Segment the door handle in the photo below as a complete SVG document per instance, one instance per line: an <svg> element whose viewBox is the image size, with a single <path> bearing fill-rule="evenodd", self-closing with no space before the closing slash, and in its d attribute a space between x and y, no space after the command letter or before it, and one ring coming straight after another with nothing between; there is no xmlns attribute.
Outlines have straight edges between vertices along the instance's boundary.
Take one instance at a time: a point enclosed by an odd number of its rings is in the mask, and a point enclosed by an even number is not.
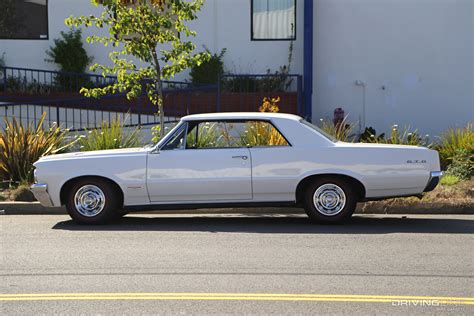
<svg viewBox="0 0 474 316"><path fill-rule="evenodd" d="M239 158L243 160L247 160L248 158L248 156L243 155L241 156L232 156L233 159L239 159Z"/></svg>

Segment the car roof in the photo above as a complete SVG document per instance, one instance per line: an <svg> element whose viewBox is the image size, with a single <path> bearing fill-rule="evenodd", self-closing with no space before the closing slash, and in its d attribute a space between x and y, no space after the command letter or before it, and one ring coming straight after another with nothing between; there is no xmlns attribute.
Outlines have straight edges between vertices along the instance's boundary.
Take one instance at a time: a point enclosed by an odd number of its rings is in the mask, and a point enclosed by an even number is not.
<svg viewBox="0 0 474 316"><path fill-rule="evenodd" d="M232 119L238 120L257 119L261 120L280 119L297 120L297 121L301 120L301 117L296 115L283 113L256 112L226 112L224 113L213 113L199 114L189 115L182 118L182 120L188 121L201 120L234 120Z"/></svg>

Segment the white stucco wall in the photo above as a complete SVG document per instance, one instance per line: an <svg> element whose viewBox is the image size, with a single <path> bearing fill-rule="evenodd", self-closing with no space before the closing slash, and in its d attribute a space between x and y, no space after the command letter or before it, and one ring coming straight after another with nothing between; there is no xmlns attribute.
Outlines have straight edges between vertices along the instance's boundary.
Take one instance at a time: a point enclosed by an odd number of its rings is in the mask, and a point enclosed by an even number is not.
<svg viewBox="0 0 474 316"><path fill-rule="evenodd" d="M356 80L362 80L366 86L366 125L375 127L378 132L388 132L392 124L407 125L418 128L421 133L434 135L451 126L459 126L474 120L474 0L319 0L314 2L314 68L313 121L323 117L332 117L334 108L343 107L351 121L362 120L363 87L355 85Z"/></svg>
<svg viewBox="0 0 474 316"><path fill-rule="evenodd" d="M354 84L357 79L365 83L366 125L375 127L378 132L388 132L392 124L407 125L418 128L421 133L434 135L451 126L459 126L474 119L474 0L314 0L314 62L313 121L322 118L332 118L334 108L343 107L351 121L363 121L363 87ZM227 71L235 73L263 73L269 68L275 70L287 63L289 41L250 41L250 0L207 0L198 20L192 25L199 35L195 41L199 51L204 44L214 53L224 47L228 49L225 59ZM0 40L0 53L5 52L6 65L33 68L56 69L56 65L45 62L45 51L66 27L63 19L70 15L90 14L94 9L88 0L49 0L49 40ZM303 0L297 0L297 38L295 42L292 73L303 74ZM108 50L98 44L86 45L88 52L100 63L108 63ZM177 80L187 79L186 73L178 76ZM85 35L89 34L95 28L85 31Z"/></svg>
<svg viewBox="0 0 474 316"><path fill-rule="evenodd" d="M265 73L267 68L274 71L287 64L288 56L289 41L250 41L250 34L251 22L249 0L207 0L199 15L199 19L191 23L192 29L198 32L198 37L194 40L197 46L196 51L202 51L204 45L214 52L219 52L223 48L227 48L225 59L226 70L235 73ZM90 5L90 0L49 0L49 40L0 40L0 54L5 51L5 59L8 66L57 70L56 65L45 62L46 56L45 52L52 43L54 39L60 37L60 32L68 29L64 24L64 19L72 14L76 15L97 14L101 9ZM303 1L297 1L297 39L294 44L294 58L292 69L294 73L302 73L302 59L303 39ZM109 50L98 44L90 45L86 43L86 48L90 55L94 56L94 61L100 63L109 63L108 54ZM94 28L84 29L84 37L98 30ZM187 78L186 73L175 78L179 80Z"/></svg>

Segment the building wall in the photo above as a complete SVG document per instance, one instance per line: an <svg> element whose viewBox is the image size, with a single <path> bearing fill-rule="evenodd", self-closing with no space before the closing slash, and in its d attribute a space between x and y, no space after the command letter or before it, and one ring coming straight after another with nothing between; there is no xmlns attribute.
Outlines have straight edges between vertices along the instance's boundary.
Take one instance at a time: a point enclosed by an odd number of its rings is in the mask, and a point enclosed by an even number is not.
<svg viewBox="0 0 474 316"><path fill-rule="evenodd" d="M250 41L251 23L250 0L207 0L199 15L199 19L191 23L192 29L198 32L198 37L194 40L197 46L196 51L201 51L205 45L213 52L219 52L223 48L227 48L225 59L226 70L235 73L265 73L268 68L274 71L287 64L290 41ZM79 15L98 14L101 10L91 5L89 0L49 0L49 40L0 40L0 53L5 52L6 65L10 66L57 70L56 65L45 61L46 56L45 52L52 44L54 39L60 37L60 32L68 29L63 20L71 15ZM292 72L302 73L302 60L303 38L303 1L297 1L297 39L294 45L294 59L292 65ZM86 43L85 46L90 55L94 56L94 62L109 64L108 49L98 44L90 45ZM94 28L84 30L84 37L98 30ZM177 80L186 79L188 75L185 73L177 76Z"/></svg>
<svg viewBox="0 0 474 316"><path fill-rule="evenodd" d="M313 121L323 118L332 118L333 109L340 106L348 113L350 121L375 127L378 132L389 132L391 124L408 125L418 128L421 133L434 135L451 126L459 126L474 120L474 0L314 0L314 52ZM195 41L199 51L205 45L214 53L226 47L225 63L227 71L235 73L263 73L268 69L274 71L287 63L289 41L250 41L250 0L207 0L199 16L199 20L192 23L192 28L199 32ZM97 13L101 10L91 6L89 0L49 0L49 40L0 40L0 54L5 51L5 59L8 66L56 69L56 65L45 62L45 52L62 30L67 30L63 20L72 14L77 15ZM294 44L292 73L303 74L303 0L297 0L297 38ZM92 45L86 44L87 51L100 63L108 63L108 49L98 44ZM188 78L185 72L174 79L180 80ZM96 30L93 28L84 32L85 36ZM355 85L356 80L361 81L365 86ZM365 118L363 114L364 103L366 111Z"/></svg>
<svg viewBox="0 0 474 316"><path fill-rule="evenodd" d="M357 79L365 83L366 125L375 127L377 131L389 132L391 124L415 127L423 134L435 135L451 126L460 126L469 121L474 121L474 1L470 0L319 0L314 3L314 56L313 121L322 118L332 117L334 108L343 107L351 121L363 121L364 87L355 84Z"/></svg>

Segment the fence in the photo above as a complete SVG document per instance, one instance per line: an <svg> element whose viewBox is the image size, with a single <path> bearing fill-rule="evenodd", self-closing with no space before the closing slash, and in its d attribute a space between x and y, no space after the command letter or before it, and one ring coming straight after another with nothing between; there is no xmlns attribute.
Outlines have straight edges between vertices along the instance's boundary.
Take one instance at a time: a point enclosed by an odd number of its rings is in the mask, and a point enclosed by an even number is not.
<svg viewBox="0 0 474 316"><path fill-rule="evenodd" d="M123 95L111 95L96 99L83 97L77 92L84 82L95 83L89 87L97 87L115 82L116 77L91 74L79 74L26 68L4 67L0 71L2 75L0 88L0 115L9 118L15 117L24 123L37 123L42 113L46 113L45 123L50 124L59 124L72 130L99 127L103 120L108 121L114 118L123 118L125 113L129 113L127 125L148 125L157 123L156 106L152 105L145 94L131 102ZM190 82L164 81L164 106L166 119L175 120L185 115L205 112L256 111L262 103L263 97L280 97L280 112L302 114L303 106L302 77L298 75L264 74L266 75L224 75L216 85L194 85Z"/></svg>
<svg viewBox="0 0 474 316"><path fill-rule="evenodd" d="M266 74L262 75L254 74L231 74L222 76L218 82L217 101L217 112L240 111L256 111L262 103L263 97L275 98L280 97L280 111L286 113L290 113L303 115L302 76L298 75L276 74Z"/></svg>

